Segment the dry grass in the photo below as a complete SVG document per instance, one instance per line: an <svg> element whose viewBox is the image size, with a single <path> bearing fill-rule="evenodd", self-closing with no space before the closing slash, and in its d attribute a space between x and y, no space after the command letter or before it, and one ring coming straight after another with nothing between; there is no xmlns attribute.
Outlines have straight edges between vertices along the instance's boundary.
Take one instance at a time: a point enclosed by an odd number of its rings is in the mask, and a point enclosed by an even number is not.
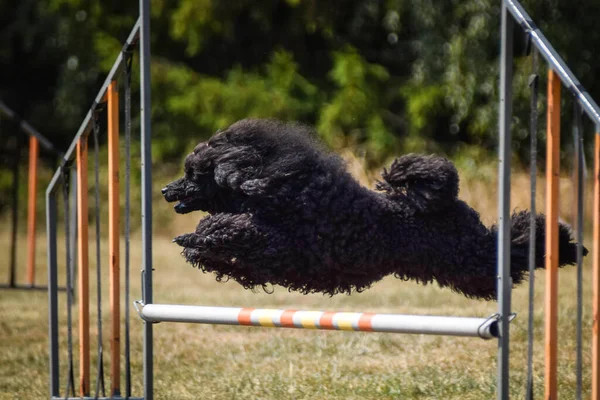
<svg viewBox="0 0 600 400"><path fill-rule="evenodd" d="M493 398L496 384L496 342L475 339L426 336L313 331L176 324L155 324L155 391L158 399L367 399L403 398L478 399ZM204 275L186 265L168 236L156 236L153 243L155 286L155 302L162 303L245 306L472 316L486 316L495 312L497 304L470 300L434 286L424 287L388 278L365 293L331 298L318 295L303 296L278 288L270 295L245 291L233 282L217 283L211 275ZM5 291L0 291L0 399L42 398L48 395L47 295L43 292ZM561 398L575 398L575 267L560 272L559 355L559 393ZM513 292L513 309L519 314L511 327L511 394L517 398L524 397L526 373L527 306L527 286L522 286ZM475 181L463 176L461 196L480 211L486 221L493 221L496 210L496 180ZM538 273L535 306L535 369L536 397L543 396L543 297L544 271ZM591 269L589 263L585 265L584 310L584 399L590 395L591 291ZM132 371L134 395L142 395L141 350L141 320L132 315ZM66 385L66 306L64 292L60 295L61 325L61 393ZM139 268L141 262L139 238L134 238L132 244L132 299L140 298ZM514 177L513 204L526 208L528 201L528 177L519 174ZM161 231L181 232L192 230L198 217L173 216L171 227L159 227ZM38 283L45 283L45 244L41 234L38 252ZM562 184L564 217L569 216L570 192L567 179ZM24 280L24 236L19 236L19 280ZM358 161L347 155L353 171L368 180L371 176L363 172ZM0 259L0 277L8 276L8 256ZM91 310L95 320L95 270L90 285L94 294ZM169 205L156 203L155 213L168 212ZM107 284L104 280L103 306L108 309ZM0 236L7 255L8 235L4 231ZM106 354L109 318L104 314ZM94 350L97 342L97 330L94 325L91 330ZM539 200L543 197L543 182L539 182ZM95 260L95 250L90 250L90 261ZM61 252L60 257L62 271L64 256ZM97 371L92 357L92 372Z"/></svg>

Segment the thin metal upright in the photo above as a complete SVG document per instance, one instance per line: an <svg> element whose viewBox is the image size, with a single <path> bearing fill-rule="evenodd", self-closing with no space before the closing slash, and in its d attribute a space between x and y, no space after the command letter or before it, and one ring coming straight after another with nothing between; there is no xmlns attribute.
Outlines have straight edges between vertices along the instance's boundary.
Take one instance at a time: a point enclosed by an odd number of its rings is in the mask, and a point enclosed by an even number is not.
<svg viewBox="0 0 600 400"><path fill-rule="evenodd" d="M139 40L140 46L140 76L141 98L140 108L141 116L141 178L142 202L141 206L142 224L142 297L145 304L153 303L152 294L152 188L151 135L150 49L150 0L139 0L141 23ZM144 348L143 358L144 374L144 399L153 400L153 323L144 322L143 344Z"/></svg>
<svg viewBox="0 0 600 400"><path fill-rule="evenodd" d="M504 400L509 398L509 330L511 307L511 292L512 282L510 272L510 205L511 137L512 97L511 86L513 73L512 69L513 55L513 28L514 22L508 11L506 4L503 1L501 11L501 35L499 120L499 170L498 191L499 195L498 210L498 242L497 246L498 256L497 262L498 276L497 287L499 322L497 381L497 399Z"/></svg>
<svg viewBox="0 0 600 400"><path fill-rule="evenodd" d="M46 195L46 218L47 240L48 248L47 252L48 268L48 285L49 349L49 380L50 398L59 395L59 349L58 326L58 298L57 294L58 290L57 271L57 242L56 238L57 222L57 209L56 198L49 189Z"/></svg>
<svg viewBox="0 0 600 400"><path fill-rule="evenodd" d="M592 306L592 314L594 317L592 323L592 370L591 374L592 386L592 400L600 400L600 319L596 317L600 314L600 123L596 125L596 131L594 145L593 206L593 226L592 271L592 285L593 289Z"/></svg>

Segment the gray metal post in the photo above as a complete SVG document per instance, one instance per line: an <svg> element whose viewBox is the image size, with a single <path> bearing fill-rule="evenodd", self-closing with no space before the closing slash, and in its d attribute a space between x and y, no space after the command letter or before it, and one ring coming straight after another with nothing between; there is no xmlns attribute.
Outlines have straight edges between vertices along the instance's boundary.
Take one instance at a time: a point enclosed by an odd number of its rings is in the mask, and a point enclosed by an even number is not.
<svg viewBox="0 0 600 400"><path fill-rule="evenodd" d="M501 41L499 123L499 181L498 192L499 200L498 211L499 215L498 230L498 265L498 283L497 288L500 335L498 341L498 359L497 396L499 400L509 399L509 319L511 311L511 288L512 284L510 272L510 182L511 160L511 137L512 99L511 86L512 82L513 42L513 28L514 22L507 9L506 4L502 1L501 16Z"/></svg>
<svg viewBox="0 0 600 400"><path fill-rule="evenodd" d="M143 258L142 275L142 297L145 304L153 303L152 294L152 191L151 132L150 49L150 0L140 0L141 27L140 32L140 56L141 116L141 166L142 200L142 254ZM148 400L153 400L153 323L144 322L144 352L143 356L144 374L144 397Z"/></svg>
<svg viewBox="0 0 600 400"><path fill-rule="evenodd" d="M10 253L11 255L10 262L9 287L13 288L16 287L16 273L17 253L16 249L18 225L19 187L19 182L22 141L22 136L18 134L16 138L16 150L14 156L15 157L12 170L12 198L11 229L11 234Z"/></svg>
<svg viewBox="0 0 600 400"><path fill-rule="evenodd" d="M71 271L71 278L70 287L75 289L77 280L77 271L76 264L78 248L77 243L78 232L77 215L78 212L77 207L77 168L75 164L70 167L70 183L69 181L70 193L69 208L71 215L69 216L70 250L70 257L71 263L67 266ZM76 292L77 291L72 292L75 299Z"/></svg>
<svg viewBox="0 0 600 400"><path fill-rule="evenodd" d="M582 330L583 308L583 295L582 291L583 279L583 248L582 250L584 227L583 223L584 211L584 178L585 168L584 159L583 134L581 122L581 113L579 103L575 102L574 111L574 128L576 168L576 189L577 193L576 216L576 240L578 244L577 249L577 307L576 330L576 399L581 400L583 387L582 376Z"/></svg>
<svg viewBox="0 0 600 400"><path fill-rule="evenodd" d="M58 291L57 262L57 240L56 236L57 222L57 208L55 195L50 191L46 193L47 242L48 272L48 294L49 316L49 357L50 361L49 366L50 394L50 398L59 395L59 353L58 330L58 302L57 295Z"/></svg>

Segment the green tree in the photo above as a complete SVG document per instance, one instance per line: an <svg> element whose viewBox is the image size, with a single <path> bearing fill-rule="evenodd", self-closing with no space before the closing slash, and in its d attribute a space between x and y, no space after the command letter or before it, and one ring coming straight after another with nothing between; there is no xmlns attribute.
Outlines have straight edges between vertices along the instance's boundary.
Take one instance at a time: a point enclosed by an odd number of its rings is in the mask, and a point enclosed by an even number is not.
<svg viewBox="0 0 600 400"><path fill-rule="evenodd" d="M470 0L436 2L429 0L260 0L221 1L209 0L153 0L152 7L153 97L154 154L157 162L178 161L192 145L235 120L249 116L301 120L315 126L319 134L333 147L352 146L364 149L370 162L378 163L395 154L408 151L432 151L466 155L475 162L494 154L497 126L497 92L500 1ZM0 97L60 145L66 148L137 17L137 2L84 2L80 0L50 0L46 2L0 0ZM573 2L526 0L523 4L591 93L600 93L594 75L600 64L593 56L600 33L594 29L599 12L593 0ZM529 61L523 57L524 36L517 26L515 38L516 70L515 83L515 153L525 161L528 147L528 103L527 78L530 73ZM565 99L565 115L570 115L569 101Z"/></svg>

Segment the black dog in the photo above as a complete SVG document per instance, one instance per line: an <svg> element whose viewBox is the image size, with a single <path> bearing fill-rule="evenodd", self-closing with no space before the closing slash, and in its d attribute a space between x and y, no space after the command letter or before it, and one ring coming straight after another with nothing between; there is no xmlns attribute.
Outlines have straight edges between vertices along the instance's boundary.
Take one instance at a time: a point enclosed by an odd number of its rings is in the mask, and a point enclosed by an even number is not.
<svg viewBox="0 0 600 400"><path fill-rule="evenodd" d="M324 150L307 127L270 120L247 119L236 123L195 148L185 161L185 176L161 190L168 202L178 201L174 209L180 214L202 209L209 213L198 225L195 232L179 236L173 240L184 248L183 253L188 262L206 272L216 272L217 280L232 278L247 288L277 284L303 293L320 292L329 294L359 292L390 273L403 280L412 279L425 284L435 281L471 298L494 299L496 294L497 227L486 228L480 221L479 214L457 198L459 181L456 169L448 160L436 156L406 155L394 161L389 171L385 170L375 192L363 187L348 174L340 158ZM512 216L511 273L514 285L523 281L528 268L529 212L519 212ZM576 245L571 242L570 229L562 223L559 228L560 266L572 264L576 261ZM545 218L539 215L536 226L536 268L544 268L545 242Z"/></svg>

